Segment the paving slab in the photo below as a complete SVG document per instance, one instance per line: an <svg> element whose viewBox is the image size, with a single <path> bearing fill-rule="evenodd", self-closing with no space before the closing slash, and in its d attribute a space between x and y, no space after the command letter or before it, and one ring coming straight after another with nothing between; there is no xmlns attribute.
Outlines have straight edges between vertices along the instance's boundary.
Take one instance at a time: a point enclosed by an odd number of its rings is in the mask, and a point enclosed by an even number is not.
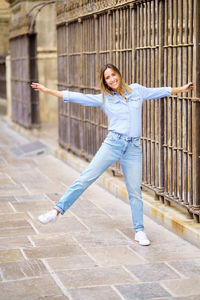
<svg viewBox="0 0 200 300"><path fill-rule="evenodd" d="M166 280L171 279L177 279L181 277L180 275L167 265L164 263L150 263L146 264L143 264L131 266L126 266L126 269L135 275L140 281L145 282L149 282Z"/></svg>
<svg viewBox="0 0 200 300"><path fill-rule="evenodd" d="M72 237L69 233L56 233L55 232L51 233L40 234L29 236L29 239L35 247L39 246L43 246L62 245L76 245L77 243Z"/></svg>
<svg viewBox="0 0 200 300"><path fill-rule="evenodd" d="M120 285L116 286L116 288L122 295L126 300L143 300L155 298L170 296L170 294L158 283L139 283L141 284L124 285Z"/></svg>
<svg viewBox="0 0 200 300"><path fill-rule="evenodd" d="M97 261L99 265L104 266L112 266L129 265L133 266L133 270L135 267L135 265L139 265L139 269L140 268L142 264L146 262L143 258L136 253L131 250L128 246L114 246L116 247L110 246L106 246L108 247L89 248L85 248L86 253L90 255L92 257Z"/></svg>
<svg viewBox="0 0 200 300"><path fill-rule="evenodd" d="M187 260L182 260L169 262L168 265L172 267L176 270L181 274L186 277L200 277L200 259L192 259Z"/></svg>
<svg viewBox="0 0 200 300"><path fill-rule="evenodd" d="M0 203L7 202L15 202L16 200L17 199L13 196L1 196L0 199Z"/></svg>
<svg viewBox="0 0 200 300"><path fill-rule="evenodd" d="M34 212L39 213L39 214L45 211L46 210L50 210L48 209L52 208L52 202L48 199L46 199L42 201L42 205L40 201L36 201L32 200L28 201L24 201L12 203L12 206L16 212L27 212L29 211L33 213Z"/></svg>
<svg viewBox="0 0 200 300"><path fill-rule="evenodd" d="M1 201L0 206L0 210L1 214L4 213L13 213L14 211L13 207L8 203L2 203Z"/></svg>
<svg viewBox="0 0 200 300"><path fill-rule="evenodd" d="M151 247L141 247L138 245L130 246L135 252L139 254L149 262L154 262L171 261L179 259L187 259L195 256L196 258L200 258L200 250L194 246L184 241L177 241L177 239L175 243L175 241L169 245L169 243L161 243L160 245L156 244L152 244Z"/></svg>
<svg viewBox="0 0 200 300"><path fill-rule="evenodd" d="M94 299L103 300L107 299L112 300L120 300L121 298L115 291L112 287L108 286L104 286L100 287L96 286L98 287L84 288L70 289L69 291L71 295L74 300L96 300Z"/></svg>
<svg viewBox="0 0 200 300"><path fill-rule="evenodd" d="M34 227L41 233L45 233L58 232L56 233L64 232L69 233L82 232L86 232L89 230L88 229L81 220L80 220L73 216L66 214L66 216L64 217L60 216L57 222L49 224L48 226L45 226L35 219L33 221Z"/></svg>
<svg viewBox="0 0 200 300"><path fill-rule="evenodd" d="M27 247L32 247L32 245L28 237L27 233L26 231L26 236L14 236L8 237L6 236L5 238L0 235L1 236L0 241L0 250L15 249L19 249L20 247L24 248L23 247L29 248Z"/></svg>
<svg viewBox="0 0 200 300"><path fill-rule="evenodd" d="M92 247L113 246L126 245L131 245L134 243L133 242L125 237L115 230L109 230L105 231L103 230L101 231L89 231L84 233L84 235L81 231L81 233L77 232L73 233L73 237L81 246L85 248Z"/></svg>
<svg viewBox="0 0 200 300"><path fill-rule="evenodd" d="M35 234L35 230L34 229L30 224L27 224L27 226L6 228L0 228L0 234L1 238L4 237L8 237L13 238L15 235L15 237L20 236L25 236L33 234Z"/></svg>
<svg viewBox="0 0 200 300"><path fill-rule="evenodd" d="M104 210L100 209L90 201L85 199L84 200L81 196L80 201L74 203L74 204L70 209L71 212L75 215L86 220L87 222L88 217L94 217L98 216L99 217L103 217L107 218L109 217Z"/></svg>
<svg viewBox="0 0 200 300"><path fill-rule="evenodd" d="M63 284L69 288L86 287L109 285L113 285L118 283L120 282L126 284L132 283L136 282L135 278L132 276L121 267L97 267L95 268L91 268L75 270L69 270L66 272L56 272L57 276L59 277Z"/></svg>
<svg viewBox="0 0 200 300"><path fill-rule="evenodd" d="M31 249L24 249L24 252L26 256L29 259L43 258L54 257L60 257L74 255L80 254L84 254L83 250L77 245L61 245L63 246L51 245L53 246L39 247L35 247Z"/></svg>
<svg viewBox="0 0 200 300"><path fill-rule="evenodd" d="M11 262L25 260L25 256L24 258L22 251L19 249L11 249L7 250L0 250L0 263L3 262Z"/></svg>
<svg viewBox="0 0 200 300"><path fill-rule="evenodd" d="M162 282L162 286L168 290L173 296L181 296L186 297L184 296L200 295L200 278L188 278L186 279L168 280Z"/></svg>
<svg viewBox="0 0 200 300"><path fill-rule="evenodd" d="M41 275L48 274L48 272L41 260L24 260L26 261L21 261L6 263L1 263L0 266L1 274L4 281L16 280L25 279L31 277L40 277Z"/></svg>
<svg viewBox="0 0 200 300"><path fill-rule="evenodd" d="M11 148L11 150L15 155L20 156L24 155L25 156L39 155L43 153L44 153L45 149L46 151L47 146L39 141L34 141L36 142L31 142L21 145L20 146Z"/></svg>
<svg viewBox="0 0 200 300"><path fill-rule="evenodd" d="M18 202L24 203L22 202L41 201L46 200L48 199L46 195L44 194L31 194L33 195L29 195L23 196L25 195L20 196L20 195L15 197L15 200Z"/></svg>
<svg viewBox="0 0 200 300"><path fill-rule="evenodd" d="M118 218L112 218L108 216L105 216L99 215L98 218L95 216L88 217L86 218L82 218L82 221L85 226L90 230L94 230L98 231L103 229L103 230L107 231L108 230L124 228L130 227L132 225L130 220Z"/></svg>
<svg viewBox="0 0 200 300"><path fill-rule="evenodd" d="M46 264L47 262L50 267L50 268L56 271L61 271L66 270L78 270L82 269L93 268L99 266L99 264L90 256L89 256L83 252L84 253L79 254L76 252L74 250L72 254L66 252L64 257L57 257L49 258L45 258Z"/></svg>
<svg viewBox="0 0 200 300"><path fill-rule="evenodd" d="M9 222L18 221L22 220L20 221L24 221L28 218L28 214L26 212L24 213L25 212L21 213L21 212L18 213L14 211L14 213L12 210L12 213L1 213L0 222L0 223L8 221Z"/></svg>
<svg viewBox="0 0 200 300"><path fill-rule="evenodd" d="M7 300L11 299L20 300L34 300L38 298L39 297L45 297L49 296L50 298L55 296L62 295L60 289L49 275L44 276L46 277L27 279L23 280L19 280L4 282L0 282L1 300Z"/></svg>

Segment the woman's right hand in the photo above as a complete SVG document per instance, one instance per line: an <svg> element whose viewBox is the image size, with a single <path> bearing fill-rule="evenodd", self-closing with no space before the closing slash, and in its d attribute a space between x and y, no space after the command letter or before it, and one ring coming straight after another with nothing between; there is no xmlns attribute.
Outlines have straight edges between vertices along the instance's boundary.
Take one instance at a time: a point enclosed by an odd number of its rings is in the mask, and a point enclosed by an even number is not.
<svg viewBox="0 0 200 300"><path fill-rule="evenodd" d="M34 83L34 81L31 85L32 88L36 91L38 91L48 94L55 96L59 98L62 98L63 96L63 95L62 91L53 90L46 87L38 83Z"/></svg>
<svg viewBox="0 0 200 300"><path fill-rule="evenodd" d="M44 86L38 83L34 83L34 81L31 85L32 88L36 91L45 92L43 93L47 92L47 88Z"/></svg>

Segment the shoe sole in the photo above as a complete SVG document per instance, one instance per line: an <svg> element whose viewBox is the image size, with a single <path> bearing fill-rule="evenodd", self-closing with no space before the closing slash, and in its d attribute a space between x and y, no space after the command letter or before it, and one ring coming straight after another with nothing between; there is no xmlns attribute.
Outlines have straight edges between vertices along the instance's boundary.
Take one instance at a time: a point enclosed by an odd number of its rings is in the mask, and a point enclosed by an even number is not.
<svg viewBox="0 0 200 300"><path fill-rule="evenodd" d="M152 243L149 242L148 244L144 244L140 243L138 240L135 240L139 245L144 246L148 246Z"/></svg>
<svg viewBox="0 0 200 300"><path fill-rule="evenodd" d="M40 220L39 216L38 219L40 222L41 223L45 225L46 224L48 224L48 222L43 222L45 221Z"/></svg>
<svg viewBox="0 0 200 300"><path fill-rule="evenodd" d="M45 225L49 223L53 223L56 222L57 218L56 219L45 222L41 220L40 220L39 216L38 219L40 222L41 223Z"/></svg>

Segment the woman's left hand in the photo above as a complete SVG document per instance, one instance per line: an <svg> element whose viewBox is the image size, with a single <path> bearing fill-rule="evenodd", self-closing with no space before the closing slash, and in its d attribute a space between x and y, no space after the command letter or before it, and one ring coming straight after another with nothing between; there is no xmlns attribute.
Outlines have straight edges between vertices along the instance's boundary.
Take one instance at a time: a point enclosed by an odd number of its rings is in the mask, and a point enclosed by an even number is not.
<svg viewBox="0 0 200 300"><path fill-rule="evenodd" d="M193 82L189 82L189 83L183 86L182 87L182 92L188 92L190 88L191 89L193 90L194 86Z"/></svg>

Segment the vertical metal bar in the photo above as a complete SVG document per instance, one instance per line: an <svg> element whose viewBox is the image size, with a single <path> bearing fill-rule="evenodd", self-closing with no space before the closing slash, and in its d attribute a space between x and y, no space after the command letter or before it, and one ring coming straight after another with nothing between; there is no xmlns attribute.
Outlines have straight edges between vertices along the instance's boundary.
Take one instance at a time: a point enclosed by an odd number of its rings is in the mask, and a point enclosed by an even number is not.
<svg viewBox="0 0 200 300"><path fill-rule="evenodd" d="M192 113L193 127L192 125L193 138L192 142L193 146L193 207L193 211L199 211L200 207L200 186L199 182L200 174L200 134L199 136L200 129L200 125L199 121L200 117L200 102L192 102ZM200 98L200 71L199 67L200 55L200 3L198 0L194 0L194 63L193 76L195 84L195 89L196 97Z"/></svg>
<svg viewBox="0 0 200 300"><path fill-rule="evenodd" d="M188 151L188 202L190 207L192 204L193 195L192 178L192 129L192 104L190 99L188 102ZM193 17L194 1L191 1L189 5L188 16L188 43L191 44L193 43ZM187 82L192 81L192 63L188 63L188 77ZM188 61L191 62L193 61L193 50L191 46L189 46L188 49Z"/></svg>
<svg viewBox="0 0 200 300"><path fill-rule="evenodd" d="M160 132L159 123L159 114L160 116L159 107L159 101L153 101L153 107L154 115L153 113L154 127L154 133L153 137L154 143L153 142L154 160L154 167L153 165L154 179L153 186L157 188L159 184L158 177L158 171L160 162L159 147L159 130ZM158 47L159 43L160 19L159 21L159 2L156 0L155 3L155 11L156 25L155 40L155 44L156 50L155 48L156 54L156 70L155 85L153 86L160 86L159 79L159 70L160 66L159 55L160 48Z"/></svg>
<svg viewBox="0 0 200 300"><path fill-rule="evenodd" d="M154 149L155 143L155 132L154 127L155 123L154 112L155 114L154 107L154 101L148 101L147 104L149 115L149 125L150 130L148 138L149 138L149 144L150 158L149 162L150 166L149 173L149 183L154 186L155 182L154 181L154 173L155 153L155 147ZM154 50L155 44L155 28L156 24L155 19L155 2L151 2L150 4L151 10L151 22L152 20L151 27L152 34L151 36L152 42L151 40L152 47L153 45L151 56L151 64L153 64L153 72L155 72L155 49ZM154 85L155 73L153 75L151 72L151 84L153 80L153 87Z"/></svg>
<svg viewBox="0 0 200 300"><path fill-rule="evenodd" d="M33 35L29 35L29 63L30 81L32 82L36 82L38 81L37 64L37 39L35 34L31 34ZM31 108L30 106L31 112L31 123L36 126L39 126L40 122L40 118L39 101L38 93L35 93L28 84L28 88L30 92L31 102Z"/></svg>
<svg viewBox="0 0 200 300"><path fill-rule="evenodd" d="M158 148L159 156L159 163L157 167L158 171L158 182L157 187L160 193L164 191L164 150L162 146L164 143L164 128L163 124L164 114L164 105L165 101L166 100L162 99L160 100L159 101L159 124L158 122L159 130L159 150ZM164 85L164 48L163 48L165 40L165 32L167 31L165 25L165 9L163 1L159 1L158 6L159 4L159 36L158 40L159 44L159 71L158 75L159 79L159 85L162 86ZM164 122L166 125L165 121Z"/></svg>
<svg viewBox="0 0 200 300"><path fill-rule="evenodd" d="M168 60L168 51L167 47L168 41L168 4L166 0L164 4L163 3L164 9L164 23L165 27L164 34L164 43L165 47L163 51L164 51L164 68L165 74L164 81L164 85L167 86L168 82L167 70ZM165 100L164 105L164 130L165 134L163 136L164 144L163 142L164 152L164 166L165 164L164 173L164 181L163 179L164 185L164 190L166 193L167 189L167 170L166 166L167 162L167 127L168 129L167 122L167 100Z"/></svg>

